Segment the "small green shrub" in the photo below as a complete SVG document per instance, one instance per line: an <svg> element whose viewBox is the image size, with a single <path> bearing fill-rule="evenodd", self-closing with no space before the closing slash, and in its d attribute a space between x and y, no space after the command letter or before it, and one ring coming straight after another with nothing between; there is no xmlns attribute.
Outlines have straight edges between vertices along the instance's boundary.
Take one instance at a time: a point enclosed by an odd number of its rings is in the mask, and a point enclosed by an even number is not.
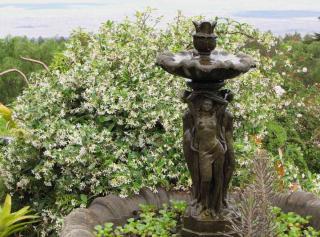
<svg viewBox="0 0 320 237"><path fill-rule="evenodd" d="M308 169L306 161L304 160L304 156L302 150L300 146L296 144L289 144L286 146L285 153L285 157L290 160L292 160L297 167L302 171L306 171Z"/></svg>
<svg viewBox="0 0 320 237"><path fill-rule="evenodd" d="M21 231L26 228L28 224L34 223L38 217L39 216L33 215L29 215L31 211L28 206L21 209L16 212L11 212L11 196L7 195L4 203L3 206L0 206L0 237L6 237L11 235L14 233Z"/></svg>
<svg viewBox="0 0 320 237"><path fill-rule="evenodd" d="M310 217L305 218L293 212L290 212L286 213L282 212L280 208L273 208L273 212L276 216L276 220L277 236L280 237L303 237L301 236L310 237L318 237L320 236L320 232L315 230L314 228L309 226L309 221Z"/></svg>
<svg viewBox="0 0 320 237"><path fill-rule="evenodd" d="M96 232L95 231L96 237L105 237L128 236L138 236L167 237L176 236L177 227L180 223L181 216L182 216L187 206L186 202L180 201L176 201L171 203L171 205L163 205L163 209L157 211L153 206L147 205L141 205L141 212L137 220L133 218L128 219L128 223L124 227L119 226L114 228L112 223L107 223L103 226L95 226Z"/></svg>
<svg viewBox="0 0 320 237"><path fill-rule="evenodd" d="M287 133L285 129L278 122L274 121L270 121L267 125L267 134L265 141L267 147L269 151L277 152L278 148L284 146L287 140Z"/></svg>

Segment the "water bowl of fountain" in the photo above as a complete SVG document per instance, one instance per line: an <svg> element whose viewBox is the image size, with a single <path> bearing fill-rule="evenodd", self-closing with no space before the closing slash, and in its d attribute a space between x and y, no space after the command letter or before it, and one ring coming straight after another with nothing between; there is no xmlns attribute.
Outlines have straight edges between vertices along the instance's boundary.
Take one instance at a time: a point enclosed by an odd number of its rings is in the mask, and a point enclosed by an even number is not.
<svg viewBox="0 0 320 237"><path fill-rule="evenodd" d="M164 52L158 55L157 58L156 64L161 67L166 71L174 75L189 79L190 82L188 84L192 87L202 87L207 88L209 84L212 87L221 87L224 85L224 81L238 76L241 74L246 72L255 67L255 61L249 56L241 53L233 55L221 50L216 50L216 38L217 38L213 32L216 25L216 22L200 22L202 23L193 22L196 28L196 32L193 36L193 42L195 49L179 52L178 53Z"/></svg>

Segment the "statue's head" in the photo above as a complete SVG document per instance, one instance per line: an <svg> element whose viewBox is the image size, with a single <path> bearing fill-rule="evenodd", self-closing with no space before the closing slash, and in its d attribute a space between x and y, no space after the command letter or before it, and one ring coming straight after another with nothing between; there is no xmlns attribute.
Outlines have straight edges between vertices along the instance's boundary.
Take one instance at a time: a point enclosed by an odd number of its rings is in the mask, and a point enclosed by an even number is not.
<svg viewBox="0 0 320 237"><path fill-rule="evenodd" d="M206 98L205 100L204 98L201 108L201 110L206 112L210 112L211 111L213 107L213 103L212 100Z"/></svg>

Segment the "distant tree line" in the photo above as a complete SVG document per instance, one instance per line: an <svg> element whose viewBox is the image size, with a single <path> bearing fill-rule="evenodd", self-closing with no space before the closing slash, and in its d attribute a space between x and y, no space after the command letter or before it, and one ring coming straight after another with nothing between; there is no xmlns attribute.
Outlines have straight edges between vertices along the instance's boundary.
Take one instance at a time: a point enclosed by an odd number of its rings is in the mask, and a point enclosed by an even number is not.
<svg viewBox="0 0 320 237"><path fill-rule="evenodd" d="M314 37L316 41L320 41L320 33L315 33L315 37ZM320 20L320 17L317 18Z"/></svg>
<svg viewBox="0 0 320 237"><path fill-rule="evenodd" d="M64 38L54 38L46 39L40 37L36 39L29 39L26 37L13 37L9 36L0 40L0 73L9 69L16 69L24 73L28 78L32 72L44 69L41 65L23 60L19 57L25 57L39 60L48 65L52 61L54 54L63 50L66 39ZM17 72L11 72L0 77L0 103L8 104L14 100L21 92L26 84L25 80Z"/></svg>

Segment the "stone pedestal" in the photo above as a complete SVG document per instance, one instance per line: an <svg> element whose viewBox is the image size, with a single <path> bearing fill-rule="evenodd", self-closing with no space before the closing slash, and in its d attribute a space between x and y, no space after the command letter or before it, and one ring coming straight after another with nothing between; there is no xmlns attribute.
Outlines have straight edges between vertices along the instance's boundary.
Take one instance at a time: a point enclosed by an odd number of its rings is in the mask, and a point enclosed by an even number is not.
<svg viewBox="0 0 320 237"><path fill-rule="evenodd" d="M200 220L194 217L190 216L185 216L183 219L183 227L181 233L182 237L220 237L231 236L238 237L239 235L232 231L230 227L230 223L227 221L222 219L218 219Z"/></svg>

